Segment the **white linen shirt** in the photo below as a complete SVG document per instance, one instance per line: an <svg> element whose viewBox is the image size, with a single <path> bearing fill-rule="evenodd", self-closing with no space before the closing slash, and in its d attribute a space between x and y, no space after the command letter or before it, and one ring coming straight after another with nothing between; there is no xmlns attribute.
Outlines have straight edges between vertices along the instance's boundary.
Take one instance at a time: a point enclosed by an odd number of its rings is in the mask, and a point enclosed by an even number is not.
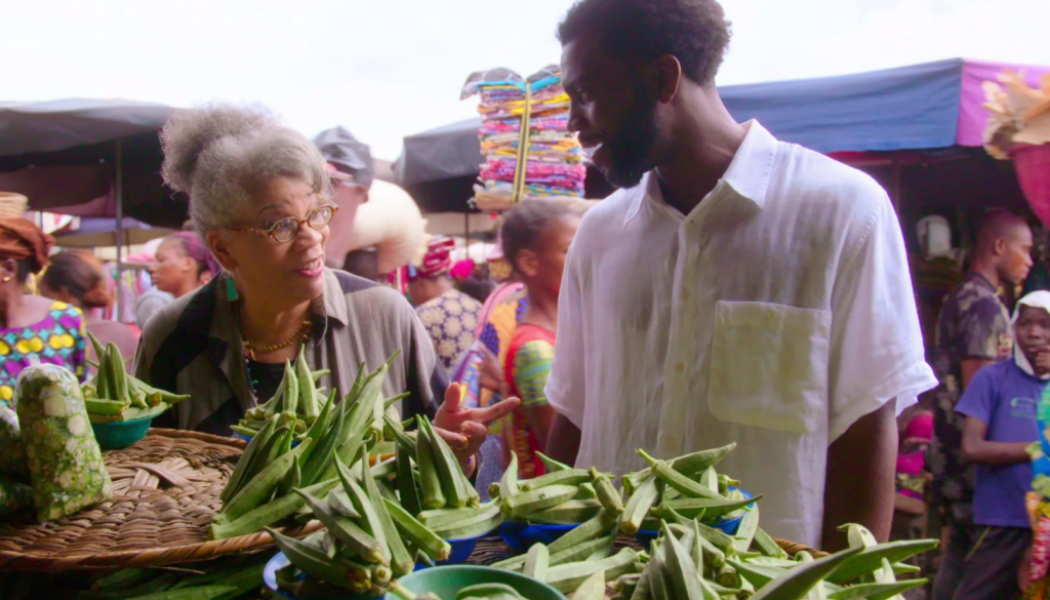
<svg viewBox="0 0 1050 600"><path fill-rule="evenodd" d="M718 468L742 482L745 490L766 495L761 505L763 526L777 536L820 547L827 447L861 417L896 397L900 411L937 382L925 358L905 248L896 215L884 190L869 176L813 151L778 141L754 120L723 179L688 216L664 203L656 176L650 172L636 188L620 191L588 211L570 248L561 292L555 361L546 392L549 402L583 431L576 465L623 474L646 466L634 451L643 447L662 459L737 441L738 447Z"/></svg>

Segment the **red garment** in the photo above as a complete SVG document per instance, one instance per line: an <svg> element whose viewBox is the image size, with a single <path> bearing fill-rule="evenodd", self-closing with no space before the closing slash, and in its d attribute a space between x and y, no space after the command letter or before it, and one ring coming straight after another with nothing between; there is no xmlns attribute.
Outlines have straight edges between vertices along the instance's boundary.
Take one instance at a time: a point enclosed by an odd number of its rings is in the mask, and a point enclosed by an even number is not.
<svg viewBox="0 0 1050 600"><path fill-rule="evenodd" d="M535 453L544 451L535 433L531 428L524 408L519 406L512 414L505 429L505 440L509 440L511 451L516 453L519 467L519 478L530 479L543 475L545 470L542 462ZM556 334L544 328L528 324L520 324L516 330L509 346L504 367L505 377L511 396L520 397L514 375L514 364L518 350L528 343L539 340L554 345Z"/></svg>

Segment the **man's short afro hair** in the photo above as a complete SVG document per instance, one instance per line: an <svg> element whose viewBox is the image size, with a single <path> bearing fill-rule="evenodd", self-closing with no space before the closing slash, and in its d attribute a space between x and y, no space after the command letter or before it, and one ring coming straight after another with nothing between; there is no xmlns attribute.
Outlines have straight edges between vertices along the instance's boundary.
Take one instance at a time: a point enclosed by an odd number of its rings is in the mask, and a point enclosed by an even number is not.
<svg viewBox="0 0 1050 600"><path fill-rule="evenodd" d="M624 58L646 61L651 61L665 54L675 56L681 64L686 77L702 86L712 84L728 47L731 33L730 24L717 0L579 0L569 11L558 28L558 39L564 45L586 36L595 35L602 46Z"/></svg>

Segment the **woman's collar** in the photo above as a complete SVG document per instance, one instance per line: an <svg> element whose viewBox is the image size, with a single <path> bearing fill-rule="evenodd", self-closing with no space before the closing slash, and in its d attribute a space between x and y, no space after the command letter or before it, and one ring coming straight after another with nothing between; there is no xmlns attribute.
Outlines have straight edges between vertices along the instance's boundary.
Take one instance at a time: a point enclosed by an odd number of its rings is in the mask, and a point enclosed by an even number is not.
<svg viewBox="0 0 1050 600"><path fill-rule="evenodd" d="M334 271L327 267L323 267L324 286L323 296L315 301L311 306L314 314L326 319L333 318L340 322L344 326L349 324L349 316L344 291Z"/></svg>

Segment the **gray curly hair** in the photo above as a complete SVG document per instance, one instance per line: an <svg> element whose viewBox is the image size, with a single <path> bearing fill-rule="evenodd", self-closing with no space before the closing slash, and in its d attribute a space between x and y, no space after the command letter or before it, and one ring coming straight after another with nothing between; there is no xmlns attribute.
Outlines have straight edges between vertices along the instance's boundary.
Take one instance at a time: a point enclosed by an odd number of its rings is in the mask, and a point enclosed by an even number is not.
<svg viewBox="0 0 1050 600"><path fill-rule="evenodd" d="M270 111L260 106L211 105L203 108L177 111L166 123L160 134L164 155L162 174L166 183L175 190L186 193L190 199L190 215L196 227L202 234L229 225L244 208L252 204L250 190L264 180L276 176L285 176L301 179L313 185L316 193L329 196L330 183L325 160L312 142L300 133L281 125Z"/></svg>

